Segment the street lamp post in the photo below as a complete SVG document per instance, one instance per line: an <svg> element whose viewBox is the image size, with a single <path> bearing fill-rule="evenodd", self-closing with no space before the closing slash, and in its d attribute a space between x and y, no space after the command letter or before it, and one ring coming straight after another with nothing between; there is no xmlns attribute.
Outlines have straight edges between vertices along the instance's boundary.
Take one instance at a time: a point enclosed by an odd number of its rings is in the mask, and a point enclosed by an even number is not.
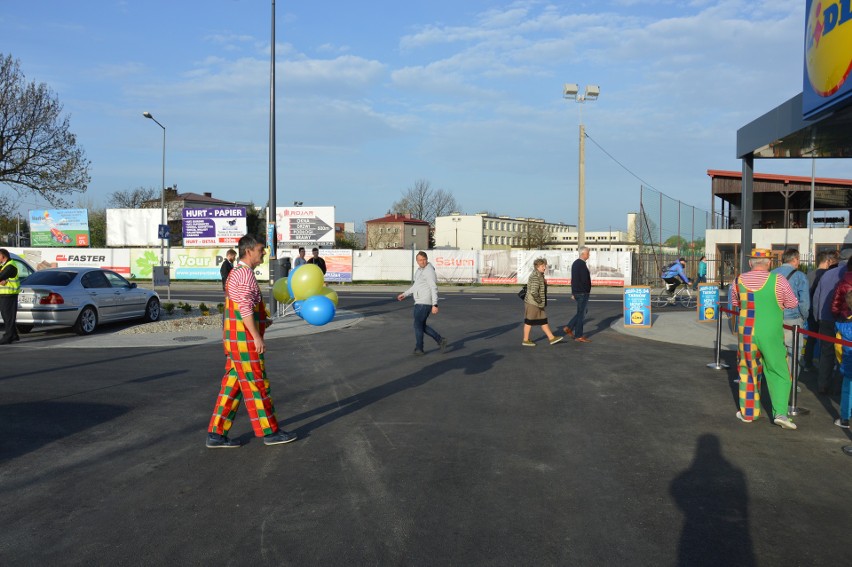
<svg viewBox="0 0 852 567"><path fill-rule="evenodd" d="M454 224L455 232L455 248L458 249L458 224L456 224L462 220L462 219L458 217L452 217L452 220Z"/></svg>
<svg viewBox="0 0 852 567"><path fill-rule="evenodd" d="M579 156L578 179L578 234L577 245L578 249L584 245L585 233L585 131L582 119L582 112L580 109L579 118ZM597 99L600 93L599 86L591 85L587 85L584 90L584 94L580 94L578 84L565 84L563 90L563 97L574 101L581 104L587 101L593 101Z"/></svg>
<svg viewBox="0 0 852 567"><path fill-rule="evenodd" d="M157 125L161 127L163 131L162 164L161 200L161 226L166 225L166 219L164 202L165 188L165 175L166 127L156 120L151 113L146 111L147 112L143 112L143 116L154 121ZM161 237L160 266L164 266L164 239Z"/></svg>

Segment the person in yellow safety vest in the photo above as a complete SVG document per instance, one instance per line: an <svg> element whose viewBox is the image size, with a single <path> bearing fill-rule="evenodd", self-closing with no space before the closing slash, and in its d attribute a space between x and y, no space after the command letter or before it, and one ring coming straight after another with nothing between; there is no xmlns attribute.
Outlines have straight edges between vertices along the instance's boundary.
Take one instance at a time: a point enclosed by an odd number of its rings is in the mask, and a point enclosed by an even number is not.
<svg viewBox="0 0 852 567"><path fill-rule="evenodd" d="M17 305L20 288L17 266L6 249L0 247L0 311L4 324L4 332L0 344L8 344L20 340L16 326Z"/></svg>

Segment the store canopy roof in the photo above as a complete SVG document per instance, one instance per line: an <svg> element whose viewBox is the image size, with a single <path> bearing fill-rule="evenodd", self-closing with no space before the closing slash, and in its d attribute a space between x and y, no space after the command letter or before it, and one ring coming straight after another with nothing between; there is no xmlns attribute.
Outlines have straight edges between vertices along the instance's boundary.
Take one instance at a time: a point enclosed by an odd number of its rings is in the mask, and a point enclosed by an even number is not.
<svg viewBox="0 0 852 567"><path fill-rule="evenodd" d="M852 104L812 120L805 120L802 116L802 95L801 93L738 130L737 135L737 157L743 159L752 154L755 159L768 158L835 158L852 157Z"/></svg>

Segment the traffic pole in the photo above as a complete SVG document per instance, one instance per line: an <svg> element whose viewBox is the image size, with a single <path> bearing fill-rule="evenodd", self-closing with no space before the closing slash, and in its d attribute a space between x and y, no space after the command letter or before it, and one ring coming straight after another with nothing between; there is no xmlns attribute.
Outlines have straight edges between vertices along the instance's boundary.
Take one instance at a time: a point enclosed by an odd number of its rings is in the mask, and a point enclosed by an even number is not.
<svg viewBox="0 0 852 567"><path fill-rule="evenodd" d="M792 381L790 402L788 413L793 416L810 414L810 410L797 406L798 390L799 357L800 325L792 325L792 344L791 367Z"/></svg>
<svg viewBox="0 0 852 567"><path fill-rule="evenodd" d="M707 367L716 370L726 369L730 367L721 361L721 348L722 326L722 314L721 310L718 310L717 315L716 338L716 345L715 362L707 364Z"/></svg>

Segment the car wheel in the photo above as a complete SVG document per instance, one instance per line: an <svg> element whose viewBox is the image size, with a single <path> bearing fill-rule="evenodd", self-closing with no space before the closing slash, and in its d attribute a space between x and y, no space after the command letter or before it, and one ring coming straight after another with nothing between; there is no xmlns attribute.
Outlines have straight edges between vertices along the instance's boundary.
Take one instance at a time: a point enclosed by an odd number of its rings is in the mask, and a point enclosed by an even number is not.
<svg viewBox="0 0 852 567"><path fill-rule="evenodd" d="M147 322L153 322L159 320L161 314L160 303L157 298L151 298L148 302L145 309L145 313L143 319Z"/></svg>
<svg viewBox="0 0 852 567"><path fill-rule="evenodd" d="M17 324L17 329L20 334L27 334L31 332L34 327L33 325L25 324Z"/></svg>
<svg viewBox="0 0 852 567"><path fill-rule="evenodd" d="M86 306L80 313L76 322L73 327L74 332L80 335L88 335L94 332L97 325L97 314L91 306Z"/></svg>

